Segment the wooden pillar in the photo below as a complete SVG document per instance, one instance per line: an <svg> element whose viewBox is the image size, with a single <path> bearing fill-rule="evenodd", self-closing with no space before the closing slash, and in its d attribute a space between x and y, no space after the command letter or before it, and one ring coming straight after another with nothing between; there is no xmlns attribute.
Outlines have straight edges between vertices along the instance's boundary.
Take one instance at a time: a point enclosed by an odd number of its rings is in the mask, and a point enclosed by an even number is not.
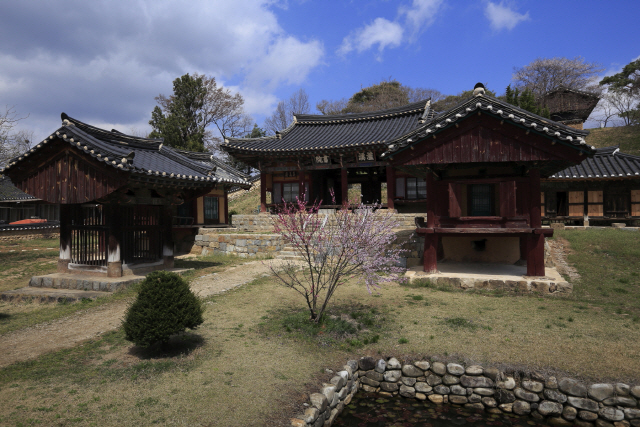
<svg viewBox="0 0 640 427"><path fill-rule="evenodd" d="M527 276L545 276L544 255L544 235L535 231L541 229L541 216L539 196L541 191L540 186L540 173L538 169L532 169L529 174L530 180L529 184L530 204L530 227L534 229L534 233L528 237L527 264Z"/></svg>
<svg viewBox="0 0 640 427"><path fill-rule="evenodd" d="M299 200L308 199L308 195L305 194L304 179L304 172L305 171L301 170L298 173L298 178L299 192L298 196Z"/></svg>
<svg viewBox="0 0 640 427"><path fill-rule="evenodd" d="M527 276L545 276L544 253L544 243L545 239L543 234L535 234L530 235L528 241L527 268Z"/></svg>
<svg viewBox="0 0 640 427"><path fill-rule="evenodd" d="M163 260L165 269L170 269L174 267L174 244L173 237L172 216L172 212L171 207L171 205L163 206L162 212L163 216L163 243Z"/></svg>
<svg viewBox="0 0 640 427"><path fill-rule="evenodd" d="M529 175L529 184L530 206L530 228L540 228L542 224L541 223L541 214L540 201L539 199L541 191L540 182L540 174L539 169L531 169Z"/></svg>
<svg viewBox="0 0 640 427"><path fill-rule="evenodd" d="M435 187L432 173L428 171L426 178L427 202L427 220L426 222L427 228L432 230L434 232L425 234L423 270L428 273L433 273L437 272L437 261L438 255L439 237L434 230L436 222L435 213L435 204L436 200L434 187Z"/></svg>
<svg viewBox="0 0 640 427"><path fill-rule="evenodd" d="M68 272L68 266L71 260L71 233L72 211L77 205L60 204L60 209L59 213L60 223L59 231L60 237L60 248L57 271L61 273L65 273Z"/></svg>
<svg viewBox="0 0 640 427"><path fill-rule="evenodd" d="M348 179L347 168L342 167L341 172L341 202L343 205L349 202L348 197Z"/></svg>
<svg viewBox="0 0 640 427"><path fill-rule="evenodd" d="M391 210L395 209L394 205L395 193L395 170L393 166L390 165L386 167L387 189L387 208Z"/></svg>
<svg viewBox="0 0 640 427"><path fill-rule="evenodd" d="M227 185L223 186L223 191L224 211L224 219L226 224L230 224L228 213L228 200Z"/></svg>
<svg viewBox="0 0 640 427"><path fill-rule="evenodd" d="M427 210L426 208L427 214L426 223L428 228L434 228L436 223L435 212L436 196L435 189L435 185L432 173L428 171L426 178L425 177L426 183L427 199L426 203Z"/></svg>
<svg viewBox="0 0 640 427"><path fill-rule="evenodd" d="M434 233L427 233L425 236L424 252L423 267L424 272L431 273L437 273L437 260L438 254L439 236Z"/></svg>
<svg viewBox="0 0 640 427"><path fill-rule="evenodd" d="M116 204L108 204L103 206L106 211L106 216L108 227L107 270L107 277L122 277L122 251L121 242L122 238L121 227L121 210Z"/></svg>
<svg viewBox="0 0 640 427"><path fill-rule="evenodd" d="M262 171L261 170L260 181L261 186L260 193L260 212L263 213L267 212L266 201L266 195L267 179L266 172Z"/></svg>

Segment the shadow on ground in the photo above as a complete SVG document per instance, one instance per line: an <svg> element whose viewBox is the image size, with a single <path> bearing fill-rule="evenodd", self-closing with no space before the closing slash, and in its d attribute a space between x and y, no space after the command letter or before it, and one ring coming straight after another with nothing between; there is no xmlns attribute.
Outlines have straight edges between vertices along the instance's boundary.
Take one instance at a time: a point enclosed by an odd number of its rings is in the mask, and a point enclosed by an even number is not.
<svg viewBox="0 0 640 427"><path fill-rule="evenodd" d="M205 340L201 335L193 333L185 333L171 337L167 344L157 343L148 348L143 348L138 346L134 346L129 349L129 354L142 359L156 359L171 358L179 356L186 356L205 344Z"/></svg>

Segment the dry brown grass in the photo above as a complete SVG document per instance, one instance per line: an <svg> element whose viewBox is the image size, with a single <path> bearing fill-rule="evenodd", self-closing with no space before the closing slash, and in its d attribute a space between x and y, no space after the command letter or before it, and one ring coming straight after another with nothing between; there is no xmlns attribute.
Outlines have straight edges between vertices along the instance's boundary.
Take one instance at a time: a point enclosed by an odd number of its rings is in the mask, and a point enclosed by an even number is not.
<svg viewBox="0 0 640 427"><path fill-rule="evenodd" d="M537 368L592 380L619 380L634 384L640 382L640 323L606 305L586 301L579 295L565 298L450 292L429 288L412 288L396 285L385 287L379 295L369 295L361 286L350 284L339 290L332 305L346 307L362 304L379 309L390 319L378 343L348 350L318 345L315 338L305 338L294 332L285 332L279 316L302 307L302 301L296 294L268 279L260 280L209 299L206 305L205 322L197 332L203 342L185 349L184 353L152 358L133 349L118 332L68 351L42 357L39 361L17 365L0 370L0 393L3 403L0 413L0 424L15 425L39 422L43 425L135 425L270 426L287 425L287 417L294 415L309 392L315 391L330 375L321 373L324 368L340 369L346 360L367 355L377 357L394 356L409 360L426 356L477 362L486 365L511 365L524 370ZM399 344L401 337L409 342Z"/></svg>

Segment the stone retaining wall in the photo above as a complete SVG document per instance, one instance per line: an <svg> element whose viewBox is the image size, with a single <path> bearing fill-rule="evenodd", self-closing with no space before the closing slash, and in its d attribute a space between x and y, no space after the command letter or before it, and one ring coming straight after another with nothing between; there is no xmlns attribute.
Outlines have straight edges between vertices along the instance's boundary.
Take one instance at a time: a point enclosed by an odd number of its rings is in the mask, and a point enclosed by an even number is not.
<svg viewBox="0 0 640 427"><path fill-rule="evenodd" d="M59 227L51 227L53 228L34 229L12 230L4 230L0 231L0 241L32 240L35 239L59 239Z"/></svg>
<svg viewBox="0 0 640 427"><path fill-rule="evenodd" d="M452 404L475 410L482 410L492 413L514 413L518 415L527 415L555 426L566 427L574 425L581 427L640 427L640 386L630 386L626 384L586 384L571 378L557 378L536 372L520 375L478 365L464 366L460 364L435 362L425 360L403 364L393 357L387 360L364 357L357 361L352 359L317 393L311 394L307 411L291 419L291 425L298 427L329 427L350 401L356 390L360 389L390 397L399 395L406 398L431 401L436 404Z"/></svg>
<svg viewBox="0 0 640 427"><path fill-rule="evenodd" d="M284 243L281 237L276 234L225 234L213 233L200 234L195 237L195 247L199 247L202 255L210 253L215 253L231 255L236 255L242 257L273 256L283 249Z"/></svg>
<svg viewBox="0 0 640 427"><path fill-rule="evenodd" d="M258 232L273 231L273 226L272 219L275 215L266 214L240 215L235 214L232 221L234 227L241 231ZM398 223L398 229L415 229L415 217L420 216L426 216L426 214L395 214L394 216ZM328 224L332 224L331 219L330 218ZM379 212L385 212L384 210Z"/></svg>

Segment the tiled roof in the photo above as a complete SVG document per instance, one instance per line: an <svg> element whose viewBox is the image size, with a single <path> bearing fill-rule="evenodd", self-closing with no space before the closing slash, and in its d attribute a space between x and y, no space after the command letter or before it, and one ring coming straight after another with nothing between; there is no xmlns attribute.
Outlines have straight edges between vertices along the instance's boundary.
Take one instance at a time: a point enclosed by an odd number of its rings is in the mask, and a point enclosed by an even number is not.
<svg viewBox="0 0 640 427"><path fill-rule="evenodd" d="M640 156L625 154L620 152L618 147L597 148L595 155L591 158L587 158L579 164L565 169L550 176L549 179L606 179L636 177L640 178Z"/></svg>
<svg viewBox="0 0 640 427"><path fill-rule="evenodd" d="M212 154L208 152L192 152L184 150L180 150L176 149L177 152L184 155L196 163L210 170L214 170L217 177L230 180L243 181L239 184L243 187L250 187L251 183L250 176L225 163L221 160L217 158Z"/></svg>
<svg viewBox="0 0 640 427"><path fill-rule="evenodd" d="M295 115L293 123L286 129L273 136L258 138L228 138L222 146L223 150L232 153L238 153L268 155L298 154L304 152L314 152L332 149L350 149L358 147L366 147L385 146L387 142L407 133L419 126L425 115L429 117L430 111L427 100L399 107L370 113L331 115Z"/></svg>
<svg viewBox="0 0 640 427"><path fill-rule="evenodd" d="M436 116L411 132L392 141L388 141L388 151L382 154L382 158L392 155L399 150L406 148L429 136L437 134L446 129L451 127L469 115L481 111L502 120L511 122L532 132L557 140L562 143L576 147L590 154L595 151L595 147L588 146L584 139L588 131L578 130L542 117L514 106L491 96L480 93L464 101L451 109Z"/></svg>
<svg viewBox="0 0 640 427"><path fill-rule="evenodd" d="M0 202L12 202L19 201L38 200L38 199L30 195L23 192L13 185L12 181L7 177L0 177Z"/></svg>
<svg viewBox="0 0 640 427"><path fill-rule="evenodd" d="M27 152L11 160L5 168L0 171L9 170L33 153L41 149L54 139L61 138L79 151L83 152L111 167L130 172L135 175L142 175L182 181L239 184L246 184L246 180L238 173L231 173L226 169L220 173L210 165L195 161L179 151L164 145L162 139L148 139L123 134L115 130L109 131L97 128L74 119L62 113L63 126Z"/></svg>

